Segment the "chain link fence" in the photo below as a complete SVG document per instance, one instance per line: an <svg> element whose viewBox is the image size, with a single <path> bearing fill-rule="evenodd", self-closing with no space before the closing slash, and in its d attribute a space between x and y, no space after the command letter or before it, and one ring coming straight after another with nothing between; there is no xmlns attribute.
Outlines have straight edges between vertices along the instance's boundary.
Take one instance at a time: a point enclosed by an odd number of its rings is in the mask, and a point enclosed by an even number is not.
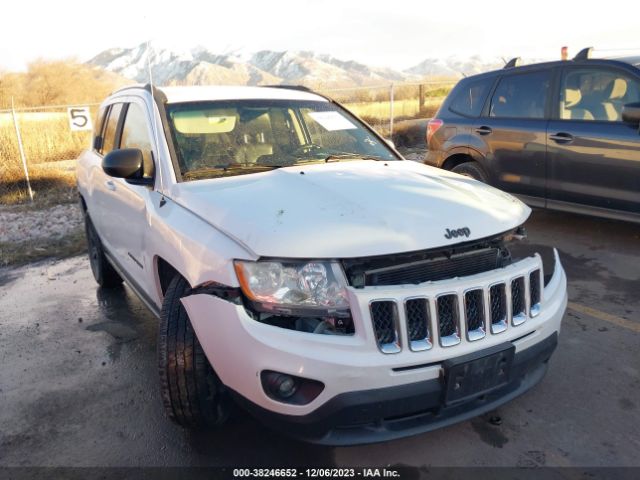
<svg viewBox="0 0 640 480"><path fill-rule="evenodd" d="M31 190L37 194L60 188L71 189L74 183L74 161L81 151L89 146L92 134L89 130L75 131L70 128L69 110L79 106L73 105L58 105L27 108L21 108L0 110L0 204L19 203L31 196ZM94 119L98 104L88 104L81 107L88 107L90 118Z"/></svg>
<svg viewBox="0 0 640 480"><path fill-rule="evenodd" d="M430 82L393 84L378 86L319 90L333 98L364 120L381 134L390 138L394 138L398 126L402 127L402 122L427 119L433 116L448 93L454 87L455 81Z"/></svg>
<svg viewBox="0 0 640 480"><path fill-rule="evenodd" d="M74 131L70 126L71 114L69 110L78 105L58 105L0 110L0 204L20 203L31 198L31 189L36 197L50 191L72 191L75 184L75 160L81 151L90 145L91 131ZM325 94L333 98L364 120L385 137L393 139L398 147L405 147L424 140L424 129L428 118L432 116L456 81L443 81L408 84L398 84L335 89L318 89L319 93ZM91 120L95 119L98 104L86 104L81 107L88 107Z"/></svg>

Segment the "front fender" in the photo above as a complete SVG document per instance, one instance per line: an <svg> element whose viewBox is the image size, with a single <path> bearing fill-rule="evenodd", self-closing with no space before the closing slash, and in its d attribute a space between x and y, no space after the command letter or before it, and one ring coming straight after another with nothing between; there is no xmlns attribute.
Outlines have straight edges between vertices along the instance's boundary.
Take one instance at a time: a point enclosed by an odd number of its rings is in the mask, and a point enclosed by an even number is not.
<svg viewBox="0 0 640 480"><path fill-rule="evenodd" d="M156 209L149 219L151 234L148 239L153 257L153 264L157 266L157 258L161 257L170 264L194 287L205 282L216 282L225 286L238 287L239 285L233 266L233 259L257 260L256 256L242 247L235 241L187 209L177 204L169 198L165 198L165 205ZM161 298L160 286L156 281L157 295Z"/></svg>

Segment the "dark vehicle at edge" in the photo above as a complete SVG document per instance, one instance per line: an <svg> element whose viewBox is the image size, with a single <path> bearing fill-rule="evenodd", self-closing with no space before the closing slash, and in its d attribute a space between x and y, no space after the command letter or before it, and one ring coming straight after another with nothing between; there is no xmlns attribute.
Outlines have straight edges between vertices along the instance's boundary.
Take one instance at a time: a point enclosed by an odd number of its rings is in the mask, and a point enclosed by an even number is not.
<svg viewBox="0 0 640 480"><path fill-rule="evenodd" d="M517 66L517 59L512 60L503 69L465 78L456 85L427 127L426 136L428 150L424 163L469 176L516 195L531 206L562 210L636 222L640 221L640 56L611 59L590 59L590 49L584 49L572 60Z"/></svg>

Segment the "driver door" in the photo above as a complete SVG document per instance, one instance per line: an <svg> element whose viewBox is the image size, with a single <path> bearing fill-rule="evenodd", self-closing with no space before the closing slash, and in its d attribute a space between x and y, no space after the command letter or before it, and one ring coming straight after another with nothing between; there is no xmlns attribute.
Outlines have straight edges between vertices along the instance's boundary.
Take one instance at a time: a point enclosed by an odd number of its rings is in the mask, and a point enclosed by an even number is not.
<svg viewBox="0 0 640 480"><path fill-rule="evenodd" d="M151 207L153 188L142 185L134 185L121 178L109 178L111 186L104 206L109 215L105 218L105 228L109 233L112 251L118 262L137 285L144 286L147 271L152 268L152 258L146 257L145 238L148 227L147 210ZM123 107L121 126L116 148L136 148L142 151L144 162L144 177L153 178L155 168L152 153L151 130L149 116L146 105L142 100L132 97Z"/></svg>

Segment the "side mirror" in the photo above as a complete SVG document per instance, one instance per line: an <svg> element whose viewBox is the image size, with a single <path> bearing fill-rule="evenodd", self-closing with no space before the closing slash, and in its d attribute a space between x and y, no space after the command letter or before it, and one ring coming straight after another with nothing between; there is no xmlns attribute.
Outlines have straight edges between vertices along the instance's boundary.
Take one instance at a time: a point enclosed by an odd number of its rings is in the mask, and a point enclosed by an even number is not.
<svg viewBox="0 0 640 480"><path fill-rule="evenodd" d="M623 106L622 113L622 121L630 123L636 125L640 124L640 103L630 103Z"/></svg>
<svg viewBox="0 0 640 480"><path fill-rule="evenodd" d="M122 178L133 184L140 185L148 185L152 183L152 179L144 178L143 171L143 155L140 149L131 149L123 149L113 150L106 155L102 161L102 167L105 173L111 177Z"/></svg>

